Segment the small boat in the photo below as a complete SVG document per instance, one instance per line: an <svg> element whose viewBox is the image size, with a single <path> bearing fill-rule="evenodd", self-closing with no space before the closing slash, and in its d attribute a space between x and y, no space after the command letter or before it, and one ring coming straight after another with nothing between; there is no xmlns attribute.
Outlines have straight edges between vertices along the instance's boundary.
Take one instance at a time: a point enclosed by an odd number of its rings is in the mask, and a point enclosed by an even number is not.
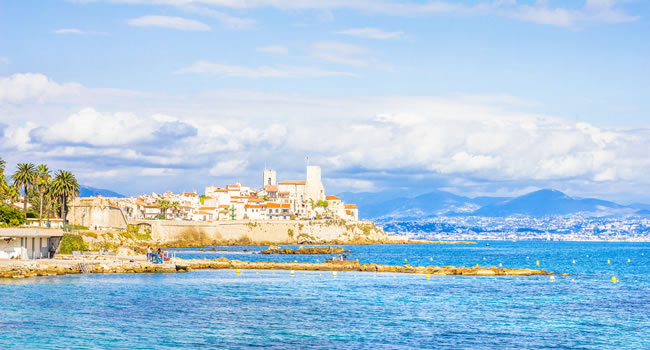
<svg viewBox="0 0 650 350"><path fill-rule="evenodd" d="M488 243L486 243L486 246L490 246L490 244Z"/></svg>

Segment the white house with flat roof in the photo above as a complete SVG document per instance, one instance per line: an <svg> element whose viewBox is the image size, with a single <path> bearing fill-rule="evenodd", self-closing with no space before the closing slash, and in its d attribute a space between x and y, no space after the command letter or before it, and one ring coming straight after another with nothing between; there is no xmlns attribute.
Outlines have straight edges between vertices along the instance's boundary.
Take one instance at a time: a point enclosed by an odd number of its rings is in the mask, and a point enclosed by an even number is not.
<svg viewBox="0 0 650 350"><path fill-rule="evenodd" d="M61 239L63 235L63 231L59 229L18 228L0 228L0 259L30 259L49 258L53 257L58 248Z"/></svg>

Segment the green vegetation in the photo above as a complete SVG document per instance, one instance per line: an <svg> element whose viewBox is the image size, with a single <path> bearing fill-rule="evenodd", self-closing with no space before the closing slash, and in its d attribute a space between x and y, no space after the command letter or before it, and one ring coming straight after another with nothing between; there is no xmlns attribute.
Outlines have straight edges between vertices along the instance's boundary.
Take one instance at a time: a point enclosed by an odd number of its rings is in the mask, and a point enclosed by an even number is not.
<svg viewBox="0 0 650 350"><path fill-rule="evenodd" d="M82 233L87 236L91 237L95 239L99 238L98 237L97 233L93 232L89 232L91 231L87 232Z"/></svg>
<svg viewBox="0 0 650 350"><path fill-rule="evenodd" d="M63 170L59 170L56 174L51 186L54 196L60 197L61 203L61 218L63 218L65 224L67 223L66 216L68 201L78 195L80 187L75 176L71 172Z"/></svg>
<svg viewBox="0 0 650 350"><path fill-rule="evenodd" d="M288 236L293 239L294 237L294 230L290 228L288 230Z"/></svg>
<svg viewBox="0 0 650 350"><path fill-rule="evenodd" d="M209 198L205 195L200 195L200 201L201 205L204 205L205 199Z"/></svg>
<svg viewBox="0 0 650 350"><path fill-rule="evenodd" d="M69 231L78 230L88 230L90 229L86 226L80 225L64 225L63 228L63 230L69 232Z"/></svg>
<svg viewBox="0 0 650 350"><path fill-rule="evenodd" d="M25 222L25 218L23 213L7 205L2 204L4 205L0 205L0 223L3 226L18 226Z"/></svg>
<svg viewBox="0 0 650 350"><path fill-rule="evenodd" d="M61 240L59 247L59 252L62 254L71 254L72 251L84 251L88 250L88 246L83 240L82 236L77 234L64 234Z"/></svg>
<svg viewBox="0 0 650 350"><path fill-rule="evenodd" d="M135 239L140 241L145 240L150 240L151 238L151 228L149 227L145 227L142 233L140 231L140 227L137 225L128 225L127 228L127 233L128 233L130 237L135 238Z"/></svg>
<svg viewBox="0 0 650 350"><path fill-rule="evenodd" d="M154 219L159 220L165 220L165 216L161 214L159 214L155 216Z"/></svg>
<svg viewBox="0 0 650 350"><path fill-rule="evenodd" d="M27 214L27 197L28 189L32 187L36 179L36 169L34 164L30 163L18 163L16 172L11 176L14 181L14 185L19 188L23 187L24 192L23 203L23 213L25 217Z"/></svg>
<svg viewBox="0 0 650 350"><path fill-rule="evenodd" d="M328 206L328 202L324 200L319 200L315 203L315 207L320 207L327 208Z"/></svg>

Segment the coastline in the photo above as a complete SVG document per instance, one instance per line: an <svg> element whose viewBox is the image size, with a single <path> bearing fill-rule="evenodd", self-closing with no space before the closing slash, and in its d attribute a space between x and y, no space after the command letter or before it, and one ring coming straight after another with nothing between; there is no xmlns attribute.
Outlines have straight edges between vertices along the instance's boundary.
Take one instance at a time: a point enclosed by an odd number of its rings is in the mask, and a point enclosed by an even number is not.
<svg viewBox="0 0 650 350"><path fill-rule="evenodd" d="M280 270L303 271L328 271L383 272L418 274L429 275L487 276L518 276L551 275L555 273L543 270L500 268L493 266L460 267L454 266L434 266L386 265L370 263L361 264L356 261L344 261L317 263L297 262L275 262L271 261L255 262L232 260L226 258L210 259L185 259L175 258L173 263L155 264L146 261L143 257L131 258L127 257L111 258L98 256L86 259L76 259L67 256L63 256L58 259L38 261L6 261L0 262L0 279L22 278L42 276L51 276L88 273L166 273L187 272L206 269L221 270L227 269L239 271L244 270Z"/></svg>

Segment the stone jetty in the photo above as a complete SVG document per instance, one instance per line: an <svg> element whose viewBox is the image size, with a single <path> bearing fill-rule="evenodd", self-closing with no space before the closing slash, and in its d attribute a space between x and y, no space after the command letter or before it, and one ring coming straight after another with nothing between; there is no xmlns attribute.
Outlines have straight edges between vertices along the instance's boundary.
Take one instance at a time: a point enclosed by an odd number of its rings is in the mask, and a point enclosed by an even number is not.
<svg viewBox="0 0 650 350"><path fill-rule="evenodd" d="M335 248L330 246L326 247L306 247L301 245L299 248L295 249L286 248L282 249L281 247L275 245L271 245L267 250L261 251L257 254L294 254L309 255L330 254L348 253L352 251L346 250L340 246Z"/></svg>
<svg viewBox="0 0 650 350"><path fill-rule="evenodd" d="M23 262L18 261L0 265L0 278L21 278L39 276L49 276L86 273L168 273L183 272L201 269L265 270L339 271L380 272L405 273L439 275L486 276L517 276L550 275L554 273L543 270L527 269L514 269L494 267L417 266L403 265L361 264L355 261L340 261L321 263L276 262L253 262L234 260L230 260L226 258L212 259L193 259L189 260L176 258L174 263L158 264L152 264L143 260L137 261L104 261L50 260Z"/></svg>

